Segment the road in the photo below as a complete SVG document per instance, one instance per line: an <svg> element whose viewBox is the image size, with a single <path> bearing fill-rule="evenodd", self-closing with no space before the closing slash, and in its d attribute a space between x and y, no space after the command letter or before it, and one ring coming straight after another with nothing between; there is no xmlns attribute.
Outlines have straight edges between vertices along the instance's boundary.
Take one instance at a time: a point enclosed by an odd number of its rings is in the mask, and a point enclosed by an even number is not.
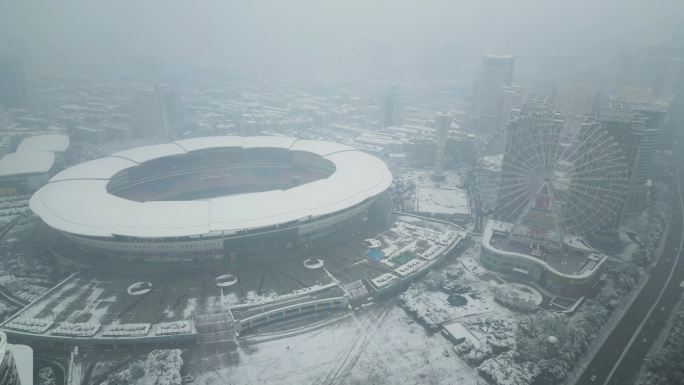
<svg viewBox="0 0 684 385"><path fill-rule="evenodd" d="M639 370L648 351L663 329L668 318L682 291L680 284L684 279L684 256L680 258L683 239L682 206L682 194L680 189L676 197L680 202L674 202L669 234L668 233L661 258L651 272L648 281L633 303L608 337L576 384L580 385L589 384L620 385L630 384ZM680 170L679 181L684 180L684 174Z"/></svg>
<svg viewBox="0 0 684 385"><path fill-rule="evenodd" d="M2 286L0 286L0 299L4 299L4 300L17 306L21 309L29 303L13 295L9 290Z"/></svg>
<svg viewBox="0 0 684 385"><path fill-rule="evenodd" d="M481 195L479 189L477 185L474 170L469 170L467 176L467 181L466 185L468 190L468 197L471 208L474 215L474 220L473 233L481 234L483 230L483 215L482 210Z"/></svg>

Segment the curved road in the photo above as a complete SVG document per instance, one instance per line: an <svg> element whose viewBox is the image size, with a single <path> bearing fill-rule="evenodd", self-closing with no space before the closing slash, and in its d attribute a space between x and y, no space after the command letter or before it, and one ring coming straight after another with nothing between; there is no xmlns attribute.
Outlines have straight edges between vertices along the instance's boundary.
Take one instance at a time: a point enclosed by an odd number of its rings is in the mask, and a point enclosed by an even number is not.
<svg viewBox="0 0 684 385"><path fill-rule="evenodd" d="M681 249L684 242L682 210L684 203L681 188L681 181L684 177L684 172L678 170L676 201L672 202L673 210L670 228L662 255L656 266L651 271L648 281L633 303L608 337L576 384L581 385L588 384L625 385L631 383L642 365L645 357L653 343L664 329L667 320L682 291L680 284L684 279L684 257Z"/></svg>

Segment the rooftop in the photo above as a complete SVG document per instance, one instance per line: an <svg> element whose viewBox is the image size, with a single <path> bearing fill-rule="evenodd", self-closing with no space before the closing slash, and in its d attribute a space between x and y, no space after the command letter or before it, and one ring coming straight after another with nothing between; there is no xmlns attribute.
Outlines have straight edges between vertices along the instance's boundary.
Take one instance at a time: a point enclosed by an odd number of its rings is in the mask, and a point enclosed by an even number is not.
<svg viewBox="0 0 684 385"><path fill-rule="evenodd" d="M564 243L568 246L560 250L549 248L544 248L540 257L534 257L528 245L513 241L505 244L506 233L511 229L513 224L494 221L488 221L485 227L485 232L483 236L483 246L537 263L558 274L567 277L576 278L590 275L607 257L589 248L583 242L580 248L577 237L566 237Z"/></svg>
<svg viewBox="0 0 684 385"><path fill-rule="evenodd" d="M70 145L69 138L67 135L55 134L47 134L43 135L40 135L28 137L22 140L18 146L16 152L35 152L39 151L58 152L65 152Z"/></svg>
<svg viewBox="0 0 684 385"><path fill-rule="evenodd" d="M194 236L206 234L217 234L274 225L323 215L343 210L385 191L391 183L392 175L383 161L369 154L335 143L280 137L214 137L193 139L129 149L107 157L83 163L59 173L32 197L30 207L47 224L62 231L81 235L110 237L116 235L149 238ZM329 177L288 189L225 196L193 201L156 201L140 202L129 200L110 194L107 189L110 178L119 172L140 163L169 156L182 155L194 151L218 147L275 148L311 152L327 159L335 165L335 170Z"/></svg>
<svg viewBox="0 0 684 385"><path fill-rule="evenodd" d="M53 166L55 161L55 156L53 152L33 151L23 151L21 152L11 153L6 155L0 159L0 177L11 177L35 174L48 173Z"/></svg>

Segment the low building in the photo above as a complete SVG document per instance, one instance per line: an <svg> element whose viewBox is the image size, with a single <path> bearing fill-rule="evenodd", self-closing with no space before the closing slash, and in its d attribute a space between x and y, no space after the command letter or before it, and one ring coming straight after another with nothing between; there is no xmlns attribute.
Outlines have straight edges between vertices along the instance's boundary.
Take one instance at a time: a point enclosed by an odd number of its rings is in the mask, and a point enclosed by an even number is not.
<svg viewBox="0 0 684 385"><path fill-rule="evenodd" d="M607 260L607 256L592 249L576 237L566 236L564 240L563 249L543 249L538 244L531 248L516 242L506 242L507 234L512 225L507 223L490 221L486 225L483 235L480 262L484 267L527 281L538 284L560 295L573 297L585 295L598 280L603 266Z"/></svg>
<svg viewBox="0 0 684 385"><path fill-rule="evenodd" d="M107 131L102 128L96 128L79 126L73 129L71 133L72 140L75 142L88 143L96 145L101 145L107 143Z"/></svg>
<svg viewBox="0 0 684 385"><path fill-rule="evenodd" d="M46 134L44 135L37 135L24 138L17 147L16 152L50 152L54 153L56 162L59 163L63 162L64 154L69 150L70 142L68 135L56 134Z"/></svg>
<svg viewBox="0 0 684 385"><path fill-rule="evenodd" d="M443 324L442 334L453 343L458 345L463 342L467 341L474 345L479 345L479 341L461 322L457 321L447 323Z"/></svg>
<svg viewBox="0 0 684 385"><path fill-rule="evenodd" d="M22 151L8 154L0 159L0 187L5 189L9 188L14 189L17 194L26 193L35 191L48 182L55 169L55 154L51 152L40 152Z"/></svg>

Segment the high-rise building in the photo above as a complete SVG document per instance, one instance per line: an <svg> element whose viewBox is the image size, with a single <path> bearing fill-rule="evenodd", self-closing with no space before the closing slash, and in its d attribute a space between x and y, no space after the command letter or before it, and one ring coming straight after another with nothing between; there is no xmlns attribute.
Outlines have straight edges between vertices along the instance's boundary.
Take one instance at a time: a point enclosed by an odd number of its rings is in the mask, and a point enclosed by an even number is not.
<svg viewBox="0 0 684 385"><path fill-rule="evenodd" d="M626 158L628 183L625 200L621 215L621 221L630 216L639 215L644 208L650 187L650 180L653 169L653 163L659 139L660 127L651 123L646 124L646 118L630 104L619 98L609 98L599 112L599 121L602 126L615 140Z"/></svg>
<svg viewBox="0 0 684 385"><path fill-rule="evenodd" d="M444 160L449 132L451 124L451 117L447 114L440 114L435 118L436 138L436 147L434 164L433 168L433 172L431 176L432 180L440 181L445 179L443 172Z"/></svg>
<svg viewBox="0 0 684 385"><path fill-rule="evenodd" d="M482 59L479 78L476 91L474 106L475 123L479 131L487 133L500 129L505 122L504 121L506 98L506 87L511 87L512 85L514 71L515 57L510 55L486 55Z"/></svg>
<svg viewBox="0 0 684 385"><path fill-rule="evenodd" d="M635 87L651 89L655 96L666 98L673 98L678 77L681 76L683 61L674 50L668 47L645 47L641 48L622 52L619 61L617 72L617 81L616 88L626 87Z"/></svg>
<svg viewBox="0 0 684 385"><path fill-rule="evenodd" d="M626 87L621 89L619 97L623 102L637 113L644 118L644 123L647 129L662 129L665 125L668 118L668 110L670 109L671 101L669 98L663 98L655 96L651 89Z"/></svg>
<svg viewBox="0 0 684 385"><path fill-rule="evenodd" d="M554 90L553 105L556 110L565 112L574 116L580 116L595 115L598 105L600 94L598 85L594 83L573 81L558 82Z"/></svg>
<svg viewBox="0 0 684 385"><path fill-rule="evenodd" d="M500 109L498 116L494 121L481 120L481 122L488 124L494 122L491 127L491 131L487 132L485 151L490 154L500 154L504 151L506 142L506 135L498 128L503 129L507 123L512 117L514 112L524 108L530 98L527 94L527 90L524 87L517 85L507 86L502 87L502 91Z"/></svg>
<svg viewBox="0 0 684 385"><path fill-rule="evenodd" d="M552 105L549 98L544 96L538 95L530 95L523 101L520 110L525 113L551 113L555 110ZM566 111L561 111L564 113Z"/></svg>
<svg viewBox="0 0 684 385"><path fill-rule="evenodd" d="M158 86L155 90L159 93L162 100L166 108L167 116L169 122L177 122L182 120L184 116L184 109L182 99L178 87L174 86Z"/></svg>
<svg viewBox="0 0 684 385"><path fill-rule="evenodd" d="M396 127L401 125L403 120L403 101L397 89L393 87L385 97L382 106L382 114L381 119L383 127Z"/></svg>
<svg viewBox="0 0 684 385"><path fill-rule="evenodd" d="M139 91L135 96L131 105L130 118L130 122L134 137L138 138L157 137L166 137L168 133L168 115L166 105L162 96L158 90Z"/></svg>
<svg viewBox="0 0 684 385"><path fill-rule="evenodd" d="M0 105L10 108L25 108L28 104L27 85L22 61L20 57L16 55L0 55Z"/></svg>

